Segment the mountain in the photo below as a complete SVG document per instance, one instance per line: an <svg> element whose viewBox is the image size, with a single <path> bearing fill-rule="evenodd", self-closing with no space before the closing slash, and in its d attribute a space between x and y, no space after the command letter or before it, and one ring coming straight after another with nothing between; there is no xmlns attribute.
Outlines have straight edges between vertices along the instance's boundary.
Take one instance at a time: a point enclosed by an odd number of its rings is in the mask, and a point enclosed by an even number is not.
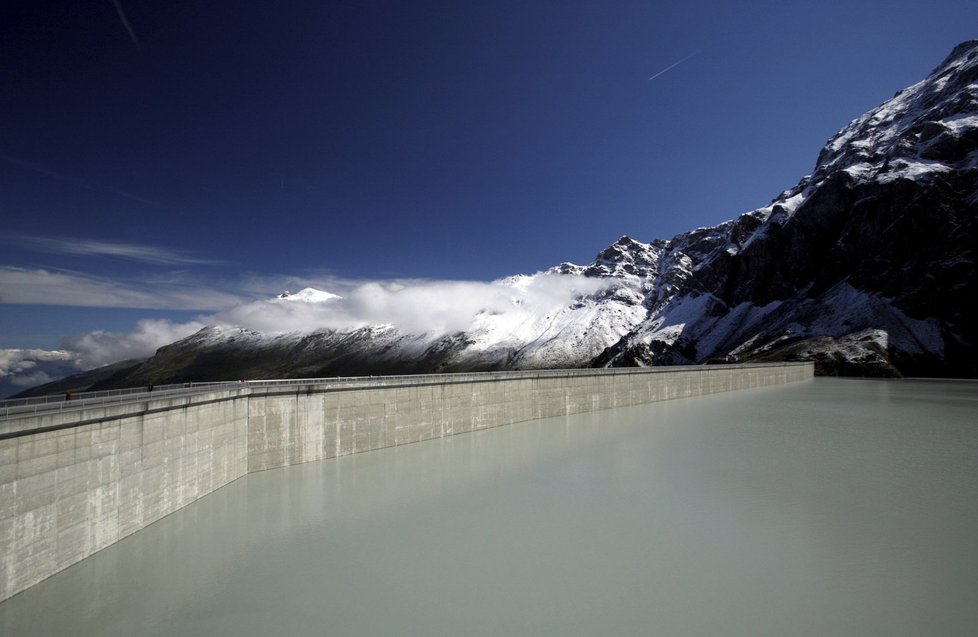
<svg viewBox="0 0 978 637"><path fill-rule="evenodd" d="M747 360L780 357L816 359L824 373L862 368L863 373L976 376L975 220L978 209L978 41L963 42L926 78L850 124L831 139L819 155L814 172L766 206L723 224L679 235L663 246L660 259L668 264L648 301L649 316L640 327L599 357L596 364L616 365L700 362L720 357Z"/></svg>
<svg viewBox="0 0 978 637"><path fill-rule="evenodd" d="M975 227L978 210L978 40L961 43L929 76L841 129L821 150L813 172L768 205L721 224L646 243L623 236L586 266L565 263L531 276L520 275L493 282L492 294L506 302L486 305L463 329L438 332L379 325L270 334L217 324L164 348L129 373L94 386L244 378L297 377L559 367L659 365L733 361L815 360L820 374L978 376L975 259ZM341 297L312 288L275 298L274 303L330 309ZM551 288L574 294L540 294Z"/></svg>

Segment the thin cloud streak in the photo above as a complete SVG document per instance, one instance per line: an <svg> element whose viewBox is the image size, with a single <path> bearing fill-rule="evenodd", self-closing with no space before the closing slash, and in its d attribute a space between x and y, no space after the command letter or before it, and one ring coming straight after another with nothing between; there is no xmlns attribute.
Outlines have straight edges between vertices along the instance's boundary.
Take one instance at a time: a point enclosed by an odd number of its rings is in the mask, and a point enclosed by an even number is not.
<svg viewBox="0 0 978 637"><path fill-rule="evenodd" d="M112 0L120 20L121 21L131 40L137 49L141 49L140 43L137 38L132 27L124 13L122 8L118 0Z"/></svg>
<svg viewBox="0 0 978 637"><path fill-rule="evenodd" d="M0 266L0 304L24 304L83 307L218 311L240 305L245 299L233 294L219 291L204 286L155 284L151 281L137 284L114 280L76 272L48 269L28 269L9 266Z"/></svg>
<svg viewBox="0 0 978 637"><path fill-rule="evenodd" d="M652 76L648 78L648 81L654 80L664 74L682 64L690 59L700 53L700 50L697 50L692 53L656 73Z"/></svg>
<svg viewBox="0 0 978 637"><path fill-rule="evenodd" d="M113 194L130 200L160 208L167 209L165 204L113 187L93 182L54 171L43 166L5 153L0 153L0 158L12 165L46 176L51 177L68 184L94 192Z"/></svg>
<svg viewBox="0 0 978 637"><path fill-rule="evenodd" d="M164 248L146 245L119 243L104 241L57 237L41 237L21 235L0 235L0 240L14 244L21 248L53 254L84 256L107 256L123 258L155 265L209 265L220 264L225 262L200 258Z"/></svg>

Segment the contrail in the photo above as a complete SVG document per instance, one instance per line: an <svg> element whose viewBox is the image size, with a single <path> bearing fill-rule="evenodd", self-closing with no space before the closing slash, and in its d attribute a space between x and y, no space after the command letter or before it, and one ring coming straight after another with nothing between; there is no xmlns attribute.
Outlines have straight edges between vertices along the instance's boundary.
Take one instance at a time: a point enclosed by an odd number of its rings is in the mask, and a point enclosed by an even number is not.
<svg viewBox="0 0 978 637"><path fill-rule="evenodd" d="M127 32L130 38L137 49L141 49L140 44L129 22L125 15L121 6L118 0L112 0L120 20Z"/></svg>
<svg viewBox="0 0 978 637"><path fill-rule="evenodd" d="M650 81L655 79L676 67L690 59L701 52L697 50L683 58L660 71L647 79Z"/></svg>

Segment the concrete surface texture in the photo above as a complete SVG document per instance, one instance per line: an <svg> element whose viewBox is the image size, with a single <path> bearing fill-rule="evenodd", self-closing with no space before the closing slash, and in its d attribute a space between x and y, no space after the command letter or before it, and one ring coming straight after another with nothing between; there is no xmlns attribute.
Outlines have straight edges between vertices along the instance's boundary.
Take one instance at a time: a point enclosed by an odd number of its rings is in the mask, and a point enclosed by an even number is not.
<svg viewBox="0 0 978 637"><path fill-rule="evenodd" d="M5 424L0 442L0 602L247 473L535 419L805 380L813 376L812 364L784 364L597 370L534 371L368 379L334 384L327 381L243 384L238 388L153 400L144 397L128 402L26 417Z"/></svg>

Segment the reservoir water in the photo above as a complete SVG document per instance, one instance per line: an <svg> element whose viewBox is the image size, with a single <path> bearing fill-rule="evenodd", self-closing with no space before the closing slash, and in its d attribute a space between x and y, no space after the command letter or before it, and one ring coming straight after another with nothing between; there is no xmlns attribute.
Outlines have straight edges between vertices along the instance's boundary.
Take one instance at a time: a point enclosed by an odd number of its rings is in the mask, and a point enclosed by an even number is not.
<svg viewBox="0 0 978 637"><path fill-rule="evenodd" d="M251 474L0 604L0 635L138 636L289 635L392 636L483 635L966 636L978 635L978 382L838 380L821 378L801 383L531 422L347 457Z"/></svg>

